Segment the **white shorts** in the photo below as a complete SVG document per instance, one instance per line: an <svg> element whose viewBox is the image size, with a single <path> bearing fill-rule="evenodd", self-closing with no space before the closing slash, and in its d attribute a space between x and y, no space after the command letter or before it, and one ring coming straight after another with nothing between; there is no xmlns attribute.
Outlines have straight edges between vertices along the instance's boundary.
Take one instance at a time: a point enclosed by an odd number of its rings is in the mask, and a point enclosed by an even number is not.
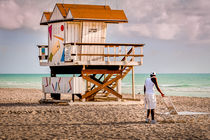
<svg viewBox="0 0 210 140"><path fill-rule="evenodd" d="M155 109L156 107L156 99L155 94L145 94L145 108L148 109Z"/></svg>

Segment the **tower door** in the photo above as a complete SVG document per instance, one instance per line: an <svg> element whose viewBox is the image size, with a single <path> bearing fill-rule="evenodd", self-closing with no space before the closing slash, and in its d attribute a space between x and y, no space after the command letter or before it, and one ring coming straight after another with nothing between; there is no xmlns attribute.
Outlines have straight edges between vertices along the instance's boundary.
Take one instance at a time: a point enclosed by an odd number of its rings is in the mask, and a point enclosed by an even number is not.
<svg viewBox="0 0 210 140"><path fill-rule="evenodd" d="M78 22L68 22L67 25L67 29L66 36L67 34L66 39L66 43L79 42L81 42L81 34L80 23Z"/></svg>
<svg viewBox="0 0 210 140"><path fill-rule="evenodd" d="M105 43L106 35L106 23L102 22L83 22L82 43ZM82 56L82 61L104 61L104 56L103 58L104 50L104 46L83 45L82 48L82 53L85 54L101 54L101 56Z"/></svg>
<svg viewBox="0 0 210 140"><path fill-rule="evenodd" d="M65 43L80 43L81 41L81 27L79 22L68 22L67 25L67 29L65 33ZM81 57L76 55L81 52L81 46L71 45L66 45L66 56L65 60L68 61L81 60Z"/></svg>

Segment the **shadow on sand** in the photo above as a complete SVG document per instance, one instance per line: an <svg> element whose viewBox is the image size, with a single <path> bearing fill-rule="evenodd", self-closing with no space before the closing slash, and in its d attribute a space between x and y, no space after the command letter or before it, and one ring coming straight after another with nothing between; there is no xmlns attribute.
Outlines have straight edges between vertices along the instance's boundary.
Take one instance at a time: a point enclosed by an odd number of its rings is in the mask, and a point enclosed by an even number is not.
<svg viewBox="0 0 210 140"><path fill-rule="evenodd" d="M28 107L35 106L49 106L49 104L45 104L33 103L0 103L0 107L15 107L13 106L17 107L21 107L30 106ZM52 105L52 104L51 103L51 105Z"/></svg>

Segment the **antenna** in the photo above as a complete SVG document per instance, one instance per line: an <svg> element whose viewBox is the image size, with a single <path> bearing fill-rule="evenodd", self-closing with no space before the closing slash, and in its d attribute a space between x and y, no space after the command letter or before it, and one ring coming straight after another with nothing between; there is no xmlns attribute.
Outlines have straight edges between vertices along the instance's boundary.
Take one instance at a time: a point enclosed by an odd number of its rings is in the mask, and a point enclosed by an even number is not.
<svg viewBox="0 0 210 140"><path fill-rule="evenodd" d="M119 2L120 1L116 0L116 9L119 9L119 5L118 7Z"/></svg>
<svg viewBox="0 0 210 140"><path fill-rule="evenodd" d="M64 0L56 0L58 4L59 3L64 3Z"/></svg>

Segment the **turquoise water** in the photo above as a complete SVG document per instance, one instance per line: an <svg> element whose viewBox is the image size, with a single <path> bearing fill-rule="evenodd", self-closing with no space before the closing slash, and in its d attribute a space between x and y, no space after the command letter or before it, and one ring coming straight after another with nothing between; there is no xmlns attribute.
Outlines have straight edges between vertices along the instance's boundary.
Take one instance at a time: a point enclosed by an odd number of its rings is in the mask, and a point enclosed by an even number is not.
<svg viewBox="0 0 210 140"><path fill-rule="evenodd" d="M158 74L157 76L160 89L162 90L164 94L168 95L179 96L184 96L203 97L210 97L210 74ZM136 74L135 77L135 89L136 93L144 94L143 93L143 88L145 79L150 76L147 74ZM131 81L132 75L129 75L123 79L123 87L125 92L131 91ZM159 94L157 90L156 89L156 93Z"/></svg>
<svg viewBox="0 0 210 140"><path fill-rule="evenodd" d="M158 75L157 76L159 85L161 89L166 95L181 96L205 97L210 97L210 74L160 74ZM51 76L48 74L0 74L0 88L32 88L41 89L41 77ZM150 75L146 74L135 74L135 93L138 93L143 94L143 87L145 79ZM131 93L132 85L132 76L133 75L129 74L123 79L122 84L122 93Z"/></svg>

